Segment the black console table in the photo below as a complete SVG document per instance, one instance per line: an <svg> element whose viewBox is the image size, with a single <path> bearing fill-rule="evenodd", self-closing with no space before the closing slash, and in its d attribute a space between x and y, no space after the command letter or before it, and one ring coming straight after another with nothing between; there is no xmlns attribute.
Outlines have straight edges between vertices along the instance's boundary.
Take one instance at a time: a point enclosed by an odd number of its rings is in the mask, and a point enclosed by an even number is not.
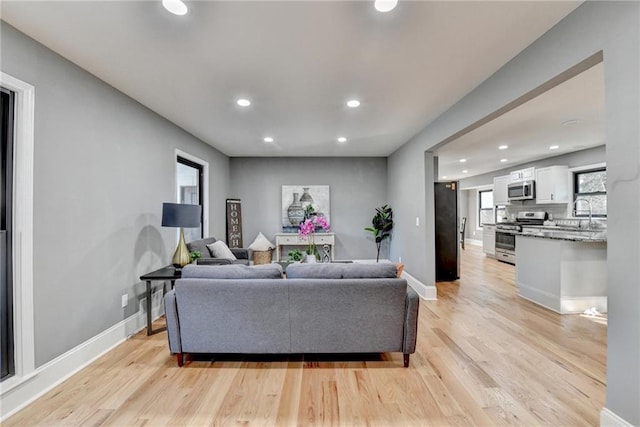
<svg viewBox="0 0 640 427"><path fill-rule="evenodd" d="M152 331L152 321L151 317L152 305L152 281L165 281L169 280L171 283L171 289L173 289L176 280L181 277L181 271L172 266L167 266L139 277L146 282L147 331L147 335L151 335L166 330L166 326ZM166 286L163 284L163 296L166 292Z"/></svg>

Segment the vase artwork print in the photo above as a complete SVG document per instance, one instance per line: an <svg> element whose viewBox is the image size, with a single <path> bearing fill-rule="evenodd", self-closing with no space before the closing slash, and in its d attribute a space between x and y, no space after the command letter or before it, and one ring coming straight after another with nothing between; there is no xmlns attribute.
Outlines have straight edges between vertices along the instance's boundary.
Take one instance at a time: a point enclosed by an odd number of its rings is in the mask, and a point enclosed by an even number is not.
<svg viewBox="0 0 640 427"><path fill-rule="evenodd" d="M283 233L298 233L300 225L307 219L315 217L323 217L329 225L330 221L330 189L328 185L282 185L281 225ZM315 233L327 232L320 226L316 224Z"/></svg>

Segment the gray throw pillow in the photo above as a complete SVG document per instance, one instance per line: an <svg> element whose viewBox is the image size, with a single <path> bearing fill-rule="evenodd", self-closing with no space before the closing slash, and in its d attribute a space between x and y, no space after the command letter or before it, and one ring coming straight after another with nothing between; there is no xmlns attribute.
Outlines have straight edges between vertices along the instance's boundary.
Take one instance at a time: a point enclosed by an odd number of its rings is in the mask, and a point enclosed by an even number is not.
<svg viewBox="0 0 640 427"><path fill-rule="evenodd" d="M217 239L213 237L202 239L197 240L187 243L187 247L190 252L196 251L200 252L202 257L206 258L211 256L209 249L208 250L207 245L214 243Z"/></svg>

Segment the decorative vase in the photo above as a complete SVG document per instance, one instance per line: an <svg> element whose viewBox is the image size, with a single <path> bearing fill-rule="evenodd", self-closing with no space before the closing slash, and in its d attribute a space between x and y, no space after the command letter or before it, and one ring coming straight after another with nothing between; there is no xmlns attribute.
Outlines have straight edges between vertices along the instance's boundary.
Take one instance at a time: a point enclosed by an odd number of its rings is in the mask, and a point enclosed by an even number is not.
<svg viewBox="0 0 640 427"><path fill-rule="evenodd" d="M316 263L317 261L316 255L314 254L307 254L305 260L306 263Z"/></svg>
<svg viewBox="0 0 640 427"><path fill-rule="evenodd" d="M299 194L297 193L293 193L293 201L288 208L287 213L288 219L292 226L298 226L304 219L304 209L298 198Z"/></svg>
<svg viewBox="0 0 640 427"><path fill-rule="evenodd" d="M310 194L308 193L309 187L303 187L303 193L301 197L300 196L300 201L302 208L306 210L307 206L312 205L314 201Z"/></svg>

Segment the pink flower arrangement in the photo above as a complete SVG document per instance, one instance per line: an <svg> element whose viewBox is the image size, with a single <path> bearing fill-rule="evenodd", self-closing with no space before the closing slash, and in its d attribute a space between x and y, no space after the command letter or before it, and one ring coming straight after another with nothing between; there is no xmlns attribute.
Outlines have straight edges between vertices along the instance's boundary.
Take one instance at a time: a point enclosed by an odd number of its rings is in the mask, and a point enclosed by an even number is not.
<svg viewBox="0 0 640 427"><path fill-rule="evenodd" d="M313 242L313 236L317 227L321 228L325 231L330 231L330 226L326 218L327 217L314 215L310 218L305 219L305 221L300 224L299 229L299 235L304 239L308 239L309 243L307 250L307 254L316 254L317 251Z"/></svg>

